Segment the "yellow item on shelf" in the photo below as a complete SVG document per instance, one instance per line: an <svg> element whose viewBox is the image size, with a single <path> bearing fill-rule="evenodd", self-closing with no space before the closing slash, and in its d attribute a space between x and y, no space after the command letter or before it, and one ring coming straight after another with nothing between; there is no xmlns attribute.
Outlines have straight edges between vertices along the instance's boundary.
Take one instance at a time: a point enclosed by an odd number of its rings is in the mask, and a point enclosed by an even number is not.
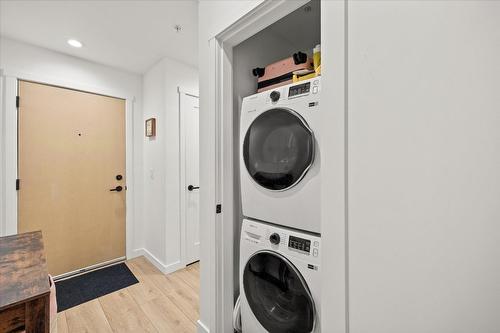
<svg viewBox="0 0 500 333"><path fill-rule="evenodd" d="M319 44L315 46L313 50L313 65L315 70L321 66L321 48L320 44Z"/></svg>
<svg viewBox="0 0 500 333"><path fill-rule="evenodd" d="M293 83L294 83L309 79L316 77L318 75L314 72L306 75L300 76L294 74L292 79Z"/></svg>
<svg viewBox="0 0 500 333"><path fill-rule="evenodd" d="M315 69L315 71L318 77L319 76L321 75L321 65L319 66Z"/></svg>

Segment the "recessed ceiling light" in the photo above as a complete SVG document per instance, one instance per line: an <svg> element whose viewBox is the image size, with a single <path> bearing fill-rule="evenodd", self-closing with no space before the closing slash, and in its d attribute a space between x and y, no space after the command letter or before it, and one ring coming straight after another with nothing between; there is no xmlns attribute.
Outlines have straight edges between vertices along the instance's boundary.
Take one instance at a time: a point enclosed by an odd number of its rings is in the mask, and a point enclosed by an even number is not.
<svg viewBox="0 0 500 333"><path fill-rule="evenodd" d="M81 42L75 39L70 39L66 42L71 46L76 48L80 48L84 45Z"/></svg>

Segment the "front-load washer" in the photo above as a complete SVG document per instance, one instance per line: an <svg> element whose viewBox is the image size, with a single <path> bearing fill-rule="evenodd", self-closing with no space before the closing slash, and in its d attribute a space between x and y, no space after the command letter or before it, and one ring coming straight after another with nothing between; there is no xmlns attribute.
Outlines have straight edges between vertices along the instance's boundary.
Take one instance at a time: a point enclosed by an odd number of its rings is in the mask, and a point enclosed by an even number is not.
<svg viewBox="0 0 500 333"><path fill-rule="evenodd" d="M284 86L244 98L242 104L240 128L240 170L242 213L246 217L303 230L320 233L320 110L320 77Z"/></svg>
<svg viewBox="0 0 500 333"><path fill-rule="evenodd" d="M298 333L321 332L319 319L321 294L320 265L321 242L320 237L310 233L300 232L290 229L269 224L244 219L242 226L240 249L240 290L241 328L243 333L261 333L265 332L280 333L291 332Z"/></svg>

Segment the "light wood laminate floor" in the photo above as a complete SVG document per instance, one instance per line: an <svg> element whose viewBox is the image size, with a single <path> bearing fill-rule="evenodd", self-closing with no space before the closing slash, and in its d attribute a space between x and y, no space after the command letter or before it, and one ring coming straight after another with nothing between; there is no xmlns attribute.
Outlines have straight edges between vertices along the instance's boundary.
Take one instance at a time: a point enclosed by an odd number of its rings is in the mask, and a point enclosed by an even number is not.
<svg viewBox="0 0 500 333"><path fill-rule="evenodd" d="M181 270L168 275L163 274L144 257L139 257L126 261L127 265L139 281L139 283L85 303L62 312L58 314L58 333L101 332L180 332L196 332L196 321L199 315L199 263L195 263Z"/></svg>

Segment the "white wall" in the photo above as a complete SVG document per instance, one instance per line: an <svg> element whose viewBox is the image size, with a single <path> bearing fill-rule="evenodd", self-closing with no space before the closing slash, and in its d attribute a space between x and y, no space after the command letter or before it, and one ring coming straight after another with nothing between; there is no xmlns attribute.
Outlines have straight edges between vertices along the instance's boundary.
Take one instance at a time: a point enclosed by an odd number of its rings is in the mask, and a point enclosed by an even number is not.
<svg viewBox="0 0 500 333"><path fill-rule="evenodd" d="M132 240L132 255L145 255L161 269L166 272L180 267L181 261L180 235L179 182L180 177L179 162L179 100L177 87L194 94L198 94L198 76L196 68L168 59L163 59L142 76L126 72L10 39L2 38L0 42L0 68L10 73L20 73L55 81L62 86L65 82L70 86L77 85L83 89L94 90L135 98L134 109L134 163L135 183L127 185L134 188L134 222ZM5 144L4 111L0 119L2 163L0 165L0 183L2 187L0 194L2 212L0 222L0 234L5 233L4 212L4 191L14 191L13 180L4 179L5 166L15 167L15 161L4 161ZM157 137L152 139L146 138L144 134L144 120L152 117L157 118ZM0 106L5 101L3 94L0 94Z"/></svg>
<svg viewBox="0 0 500 333"><path fill-rule="evenodd" d="M196 68L165 58L151 68L144 74L143 89L144 102L143 107L144 119L156 117L157 133L155 138L146 138L143 134L144 178L144 215L143 222L145 247L144 254L166 273L181 267L182 262L181 253L180 208L180 187L179 114L179 100L178 87L187 92L198 95L198 72Z"/></svg>
<svg viewBox="0 0 500 333"><path fill-rule="evenodd" d="M349 273L350 332L421 333L500 332L500 324L500 18L500 3L495 1L352 1L349 6L349 109L348 113Z"/></svg>
<svg viewBox="0 0 500 333"><path fill-rule="evenodd" d="M500 268L499 191L499 96L499 3L484 1L383 2L349 1L349 51L344 54L344 1L322 1L323 91L332 97L321 102L328 111L324 124L325 141L331 142L330 149L322 151L323 170L329 170L322 187L322 224L323 250L331 255L323 260L322 269L328 283L323 286L323 326L330 332L476 332L497 332L500 325L498 321ZM200 56L202 105L213 107L214 75L207 68L216 55L208 53L210 33L203 33L203 20L210 19L200 3ZM201 319L210 329L214 327L210 273L211 267L202 267ZM202 205L206 220L205 231L211 233L213 201L207 200ZM202 137L214 137L215 119L202 118ZM208 149L202 150L202 164L215 165L215 151L207 144ZM213 174L201 173L202 186L214 186ZM205 258L214 257L214 249L206 247ZM230 12L231 2L217 10ZM346 61L349 57L348 73L344 73Z"/></svg>
<svg viewBox="0 0 500 333"><path fill-rule="evenodd" d="M116 94L122 96L135 97L135 101L133 106L134 128L133 136L140 139L143 135L142 108L142 84L141 76L91 62L6 38L0 38L0 68L5 71L19 73L34 77L39 77L57 82L62 85L66 83L72 86L76 84L83 89L96 90L107 92L111 95ZM142 197L142 140L135 140L133 145L134 155L135 184L127 184L134 187L135 198L134 211L134 220L137 225L133 226L134 234L132 240L132 249L144 247L141 232L140 221L142 217L142 203L136 199ZM1 128L1 140L2 166L3 170L2 179L3 191L14 191L13 179L3 179L6 165L15 166L15 161L5 160L5 143L5 122ZM6 108L2 106L2 118L4 122L6 115ZM5 200L2 200L2 216L5 212ZM5 221L3 221L0 232L5 233Z"/></svg>
<svg viewBox="0 0 500 333"><path fill-rule="evenodd" d="M321 5L321 12L322 86L321 104L322 116L322 123L321 134L323 143L328 143L327 147L321 147L321 164L322 176L321 198L322 264L322 276L324 283L322 283L321 326L330 333L343 333L348 332L348 326L346 312L347 299L346 250L346 202L345 198L346 190L346 166L345 162L346 150L345 129L346 125L345 68L346 62L345 55L345 1L338 1L322 0Z"/></svg>
<svg viewBox="0 0 500 333"><path fill-rule="evenodd" d="M199 2L199 40L206 47L206 43L209 39L214 37L263 2L265 0L204 0Z"/></svg>
<svg viewBox="0 0 500 333"><path fill-rule="evenodd" d="M264 0L253 0L213 1L207 0L199 2L199 47L200 103L200 228L201 242L200 259L201 264L200 317L198 331L202 332L215 331L215 315L214 302L216 297L214 289L215 284L213 270L215 252L212 242L214 232L213 230L215 223L213 194L208 191L215 188L215 175L212 171L215 164L215 153L213 143L205 141L214 137L215 119L210 111L211 89L213 89L214 78L209 75L210 63L214 60L214 56L211 52L210 40L260 4Z"/></svg>

